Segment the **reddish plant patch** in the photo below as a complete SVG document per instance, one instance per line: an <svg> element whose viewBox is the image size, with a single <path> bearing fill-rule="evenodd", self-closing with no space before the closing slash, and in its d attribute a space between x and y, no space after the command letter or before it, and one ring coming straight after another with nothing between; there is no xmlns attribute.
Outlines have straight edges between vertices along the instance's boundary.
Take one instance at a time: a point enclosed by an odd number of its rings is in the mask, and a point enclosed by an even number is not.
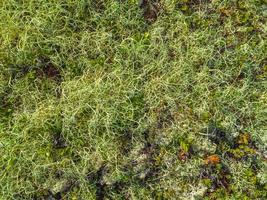
<svg viewBox="0 0 267 200"><path fill-rule="evenodd" d="M60 72L58 68L54 65L50 59L46 57L40 57L39 60L39 67L36 71L36 73L37 77L42 78L47 78L52 79L57 81L61 81L62 77Z"/></svg>
<svg viewBox="0 0 267 200"><path fill-rule="evenodd" d="M143 14L144 18L147 22L152 23L156 21L158 17L159 13L162 8L160 2L157 0L140 0L139 5L143 10Z"/></svg>

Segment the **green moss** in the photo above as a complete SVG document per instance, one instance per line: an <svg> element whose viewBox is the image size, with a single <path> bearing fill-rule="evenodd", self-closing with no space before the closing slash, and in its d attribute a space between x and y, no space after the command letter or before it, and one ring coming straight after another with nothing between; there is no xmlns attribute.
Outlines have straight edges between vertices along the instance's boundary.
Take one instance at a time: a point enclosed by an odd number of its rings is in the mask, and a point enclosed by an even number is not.
<svg viewBox="0 0 267 200"><path fill-rule="evenodd" d="M101 1L71 0L49 1L13 1L5 0L0 2L0 149L2 155L0 160L1 174L0 199L26 199L59 198L61 194L65 199L95 199L102 195L108 199L169 199L174 198L189 199L195 196L219 199L250 199L263 198L266 184L259 178L264 170L264 160L259 150L265 149L266 111L266 47L264 39L267 31L264 24L266 4L261 0L241 1L222 1L168 0L160 2L160 11L155 19L148 23L144 18L144 10L139 7L137 1L121 1L111 0ZM212 169L206 166L207 175L199 179L206 155L218 154L222 161ZM214 184L225 181L229 188L225 187L213 189ZM244 130L250 137L243 135L238 141L234 140L236 134ZM226 172L223 166L229 166L230 171ZM216 126L210 127L210 122L215 122ZM68 185L75 182L73 186Z"/></svg>

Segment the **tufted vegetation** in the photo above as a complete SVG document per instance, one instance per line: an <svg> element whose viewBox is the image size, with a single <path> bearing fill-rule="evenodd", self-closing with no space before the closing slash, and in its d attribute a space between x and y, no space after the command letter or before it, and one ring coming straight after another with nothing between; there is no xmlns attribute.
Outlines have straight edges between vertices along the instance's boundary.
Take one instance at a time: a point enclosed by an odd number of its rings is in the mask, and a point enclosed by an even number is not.
<svg viewBox="0 0 267 200"><path fill-rule="evenodd" d="M266 0L144 0L139 2L135 0L1 0L0 5L0 73L0 199L93 199L263 199L267 197L266 151L267 135L267 39L267 4Z"/></svg>

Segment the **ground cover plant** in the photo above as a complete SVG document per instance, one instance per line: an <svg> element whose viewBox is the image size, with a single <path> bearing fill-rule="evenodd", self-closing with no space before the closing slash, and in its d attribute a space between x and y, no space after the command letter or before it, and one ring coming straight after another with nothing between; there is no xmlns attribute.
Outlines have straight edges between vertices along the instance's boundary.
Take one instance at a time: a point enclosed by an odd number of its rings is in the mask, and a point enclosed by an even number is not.
<svg viewBox="0 0 267 200"><path fill-rule="evenodd" d="M0 5L0 189L0 199L93 199L267 199L266 151L267 111L267 46L266 37L267 1L261 0L69 0L1 0Z"/></svg>

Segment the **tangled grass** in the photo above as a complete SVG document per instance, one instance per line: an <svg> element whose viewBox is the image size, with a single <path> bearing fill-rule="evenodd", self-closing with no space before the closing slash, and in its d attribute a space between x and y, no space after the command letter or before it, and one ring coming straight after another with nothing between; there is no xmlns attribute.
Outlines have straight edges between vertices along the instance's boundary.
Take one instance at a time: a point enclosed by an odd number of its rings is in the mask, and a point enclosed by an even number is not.
<svg viewBox="0 0 267 200"><path fill-rule="evenodd" d="M0 6L0 144L1 159L0 194L1 199L196 199L265 199L267 189L266 160L267 100L266 85L267 66L266 29L267 6L265 0L181 0L145 1L149 5L139 6L137 1L101 0L16 1L2 0Z"/></svg>

